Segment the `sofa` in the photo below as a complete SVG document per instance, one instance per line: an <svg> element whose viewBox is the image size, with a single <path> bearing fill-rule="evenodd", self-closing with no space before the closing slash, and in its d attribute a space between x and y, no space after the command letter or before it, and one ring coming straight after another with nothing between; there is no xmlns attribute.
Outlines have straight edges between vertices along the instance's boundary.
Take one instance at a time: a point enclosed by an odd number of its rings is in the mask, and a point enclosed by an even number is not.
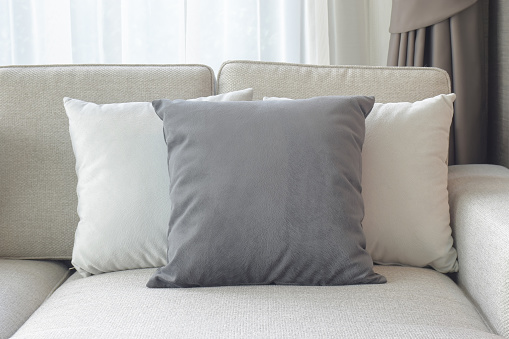
<svg viewBox="0 0 509 339"><path fill-rule="evenodd" d="M189 99L253 88L253 101L271 97L298 99L322 96L342 96L363 95L374 96L377 103L413 102L451 92L450 82L446 72L435 68L342 66L321 66L249 61L230 61L223 64L216 78L211 68L203 65L83 65L7 66L0 69L0 338L177 338L181 337L198 338L234 337L257 338L318 337L343 338L474 338L509 337L509 170L504 167L486 164L448 166L447 200L440 207L448 209L458 266L447 274L427 266L374 264L373 271L386 277L387 283L337 286L258 285L184 288L147 288L146 284L157 267L121 270L86 276L75 271L72 264L75 233L78 222L76 161L69 135L69 124L62 101L65 96L95 103L151 102L156 99Z"/></svg>

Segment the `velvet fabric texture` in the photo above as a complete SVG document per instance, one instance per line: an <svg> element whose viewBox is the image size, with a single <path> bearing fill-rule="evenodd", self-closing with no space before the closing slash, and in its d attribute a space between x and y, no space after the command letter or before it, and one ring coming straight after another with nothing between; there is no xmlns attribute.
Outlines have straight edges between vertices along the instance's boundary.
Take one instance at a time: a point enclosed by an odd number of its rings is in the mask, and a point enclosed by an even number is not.
<svg viewBox="0 0 509 339"><path fill-rule="evenodd" d="M365 249L365 238L362 231L363 203L361 192L361 153L365 132L364 122L374 103L374 97L324 97L292 101L212 103L159 100L152 102L156 112L163 120L165 138L168 150L171 210L168 238L168 265L157 270L148 283L147 287L187 287L264 284L302 285L335 285L373 283L385 283L385 278L373 272L371 258Z"/></svg>

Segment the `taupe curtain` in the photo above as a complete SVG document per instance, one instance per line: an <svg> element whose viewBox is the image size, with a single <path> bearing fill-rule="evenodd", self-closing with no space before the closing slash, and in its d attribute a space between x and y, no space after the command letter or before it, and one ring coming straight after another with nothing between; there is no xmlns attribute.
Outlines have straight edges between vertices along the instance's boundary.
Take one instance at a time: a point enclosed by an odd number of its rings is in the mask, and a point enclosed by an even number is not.
<svg viewBox="0 0 509 339"><path fill-rule="evenodd" d="M505 166L509 168L509 56L509 1L505 0L490 0L489 5L489 81L488 111L489 113L488 136L488 162Z"/></svg>
<svg viewBox="0 0 509 339"><path fill-rule="evenodd" d="M390 30L391 35L388 59L388 66L417 66L438 67L447 71L451 78L452 89L457 95L455 106L455 114L451 131L449 164L482 163L487 162L487 134L486 81L484 69L484 51L482 15L478 0L393 0Z"/></svg>

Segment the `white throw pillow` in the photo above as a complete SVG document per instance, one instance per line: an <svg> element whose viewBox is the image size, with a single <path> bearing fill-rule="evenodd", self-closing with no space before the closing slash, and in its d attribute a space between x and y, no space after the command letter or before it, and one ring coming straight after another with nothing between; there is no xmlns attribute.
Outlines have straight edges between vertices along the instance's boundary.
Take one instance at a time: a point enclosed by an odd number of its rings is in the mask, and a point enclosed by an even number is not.
<svg viewBox="0 0 509 339"><path fill-rule="evenodd" d="M367 243L367 249L376 263L424 267L428 265L441 272L454 272L458 270L457 255L451 234L447 187L448 169L447 161L449 142L449 131L452 119L455 94L447 94L411 103L376 103L366 121L366 134L362 154L362 190L365 212L363 227ZM267 100L276 98L263 98Z"/></svg>
<svg viewBox="0 0 509 339"><path fill-rule="evenodd" d="M75 99L64 98L64 104L69 120L69 129L76 162L79 225L76 231L72 259L72 263L79 273L85 276L107 272L140 268L159 267L166 265L167 235L170 207L166 143L163 137L163 127L161 119L157 116L150 102L141 102L106 104L99 105ZM238 91L204 98L191 99L201 101L252 101L253 89Z"/></svg>

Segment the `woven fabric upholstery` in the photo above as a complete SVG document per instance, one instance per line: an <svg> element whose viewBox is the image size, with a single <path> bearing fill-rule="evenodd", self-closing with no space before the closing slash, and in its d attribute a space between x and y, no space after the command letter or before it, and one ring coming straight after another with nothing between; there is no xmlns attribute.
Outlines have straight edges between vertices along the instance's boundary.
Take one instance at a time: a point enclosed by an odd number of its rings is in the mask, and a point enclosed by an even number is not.
<svg viewBox="0 0 509 339"><path fill-rule="evenodd" d="M449 200L451 212L451 223L458 253L459 269L458 279L460 285L475 302L488 320L492 327L501 335L509 338L509 170L505 167L490 165L462 165L449 167Z"/></svg>
<svg viewBox="0 0 509 339"><path fill-rule="evenodd" d="M88 65L60 66L0 67L0 232L0 257L70 259L72 251L74 232L78 222L76 211L77 205L75 163L69 135L67 118L62 102L63 96L71 97L97 103L108 103L132 101L149 101L162 98L179 98L186 99L212 95L214 90L214 74L207 66L193 65L146 66Z"/></svg>
<svg viewBox="0 0 509 339"><path fill-rule="evenodd" d="M249 87L254 89L254 100L258 100L264 97L282 97L294 99L328 95L374 95L377 102L396 102L407 101L412 102L442 94L450 93L450 82L446 71L434 68L394 67L352 66L320 66L244 61L233 61L224 63L218 74L218 94Z"/></svg>
<svg viewBox="0 0 509 339"><path fill-rule="evenodd" d="M66 266L61 263L53 262L35 261L13 260L0 259L0 338L9 338L32 314L43 302L68 276L69 271Z"/></svg>
<svg viewBox="0 0 509 339"><path fill-rule="evenodd" d="M382 285L360 285L325 287L265 285L256 286L174 289L149 289L144 286L154 269L147 269L108 273L85 278L72 277L48 299L18 332L14 338L202 338L393 338L486 338L493 337L472 305L459 288L448 277L433 270L416 268L374 266L377 272L387 277L389 283Z"/></svg>

